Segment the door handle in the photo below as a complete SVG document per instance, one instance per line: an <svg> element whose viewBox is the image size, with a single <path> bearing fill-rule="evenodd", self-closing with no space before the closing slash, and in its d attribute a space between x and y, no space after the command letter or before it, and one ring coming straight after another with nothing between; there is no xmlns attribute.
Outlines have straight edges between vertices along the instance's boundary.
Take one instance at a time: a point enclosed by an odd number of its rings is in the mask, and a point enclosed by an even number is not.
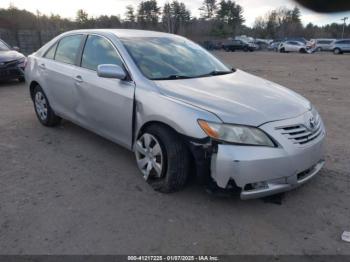
<svg viewBox="0 0 350 262"><path fill-rule="evenodd" d="M43 63L44 64L40 64L39 67L44 70L46 69L46 65Z"/></svg>
<svg viewBox="0 0 350 262"><path fill-rule="evenodd" d="M82 83L83 82L83 78L79 75L75 77L75 81L78 83Z"/></svg>

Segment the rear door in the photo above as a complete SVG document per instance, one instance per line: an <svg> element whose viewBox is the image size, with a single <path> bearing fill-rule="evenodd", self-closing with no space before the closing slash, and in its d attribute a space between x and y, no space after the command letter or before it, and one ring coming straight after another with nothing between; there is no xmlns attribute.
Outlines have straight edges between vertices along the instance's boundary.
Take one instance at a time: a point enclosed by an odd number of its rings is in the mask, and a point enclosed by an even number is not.
<svg viewBox="0 0 350 262"><path fill-rule="evenodd" d="M85 36L81 34L76 35L72 35L64 37L52 47L48 51L40 62L39 67L44 80L44 89L48 97L50 103L55 112L62 116L73 120L75 119L74 112L74 106L76 98L73 94L74 82L74 76L79 68L76 65L82 46Z"/></svg>
<svg viewBox="0 0 350 262"><path fill-rule="evenodd" d="M98 133L128 148L131 148L132 140L132 125L134 94L135 85L132 81L115 79L102 78L97 75L97 66L103 64L113 64L121 66L126 70L126 67L116 48L109 39L98 35L89 35L86 41L81 58L81 66L79 72L75 72L75 86L74 96L79 98L75 106L75 112L81 124Z"/></svg>

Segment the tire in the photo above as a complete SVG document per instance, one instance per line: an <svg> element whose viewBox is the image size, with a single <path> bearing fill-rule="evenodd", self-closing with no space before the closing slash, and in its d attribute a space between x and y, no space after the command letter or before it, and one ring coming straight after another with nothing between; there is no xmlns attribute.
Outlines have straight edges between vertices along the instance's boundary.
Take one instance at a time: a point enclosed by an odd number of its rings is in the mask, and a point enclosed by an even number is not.
<svg viewBox="0 0 350 262"><path fill-rule="evenodd" d="M38 85L34 88L33 95L33 99L34 109L36 114L39 121L42 125L50 127L56 126L61 123L61 118L56 115L53 110L50 106L49 102L44 92L41 87Z"/></svg>
<svg viewBox="0 0 350 262"><path fill-rule="evenodd" d="M24 77L20 77L19 76L18 81L22 83L23 82L25 82L25 78Z"/></svg>
<svg viewBox="0 0 350 262"><path fill-rule="evenodd" d="M306 49L303 48L299 50L299 53L307 53Z"/></svg>
<svg viewBox="0 0 350 262"><path fill-rule="evenodd" d="M248 47L244 47L243 51L246 52L250 51L249 50L249 48Z"/></svg>
<svg viewBox="0 0 350 262"><path fill-rule="evenodd" d="M341 50L339 48L335 48L333 51L334 54L339 55L337 54L342 54Z"/></svg>
<svg viewBox="0 0 350 262"><path fill-rule="evenodd" d="M280 53L285 53L285 48L281 48L280 51Z"/></svg>
<svg viewBox="0 0 350 262"><path fill-rule="evenodd" d="M184 187L189 176L190 158L189 151L176 132L165 126L159 125L152 125L145 130L135 143L135 156L138 167L148 184L155 190L164 193L170 193L178 191ZM158 172L155 167L155 166L158 165ZM146 144L148 139L148 150ZM149 159L153 157L153 161ZM158 143L159 149L157 146Z"/></svg>

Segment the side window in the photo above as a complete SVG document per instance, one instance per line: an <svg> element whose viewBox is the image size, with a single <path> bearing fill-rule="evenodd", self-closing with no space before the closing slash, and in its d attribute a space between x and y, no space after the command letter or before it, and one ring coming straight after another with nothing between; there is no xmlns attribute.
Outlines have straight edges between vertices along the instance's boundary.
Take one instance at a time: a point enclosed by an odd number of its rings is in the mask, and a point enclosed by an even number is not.
<svg viewBox="0 0 350 262"><path fill-rule="evenodd" d="M55 54L58 43L55 44L48 50L44 56L45 58L50 59L54 59Z"/></svg>
<svg viewBox="0 0 350 262"><path fill-rule="evenodd" d="M87 40L85 46L83 54L81 63L81 67L96 71L98 66L102 64L113 64L117 65L122 66L122 61L119 55L111 43L104 38L99 36L94 35L90 35Z"/></svg>
<svg viewBox="0 0 350 262"><path fill-rule="evenodd" d="M60 62L71 64L75 64L78 54L81 43L82 40L84 36L82 35L74 35L72 36L68 36L61 39L59 43L56 51L55 60L59 61Z"/></svg>

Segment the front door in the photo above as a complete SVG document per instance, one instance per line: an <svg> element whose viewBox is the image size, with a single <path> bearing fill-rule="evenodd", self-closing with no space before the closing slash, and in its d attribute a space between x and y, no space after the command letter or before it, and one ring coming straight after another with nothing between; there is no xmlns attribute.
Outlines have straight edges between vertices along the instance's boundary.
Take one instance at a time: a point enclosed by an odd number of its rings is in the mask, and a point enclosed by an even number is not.
<svg viewBox="0 0 350 262"><path fill-rule="evenodd" d="M97 66L103 64L115 64L124 67L122 60L113 44L107 39L101 36L95 35L90 35L87 39L82 55L80 72L76 74L74 96L79 97L75 106L75 113L80 123L96 132L128 148L131 148L132 140L132 127L133 107L135 86L132 81L106 78L102 78L97 75Z"/></svg>

